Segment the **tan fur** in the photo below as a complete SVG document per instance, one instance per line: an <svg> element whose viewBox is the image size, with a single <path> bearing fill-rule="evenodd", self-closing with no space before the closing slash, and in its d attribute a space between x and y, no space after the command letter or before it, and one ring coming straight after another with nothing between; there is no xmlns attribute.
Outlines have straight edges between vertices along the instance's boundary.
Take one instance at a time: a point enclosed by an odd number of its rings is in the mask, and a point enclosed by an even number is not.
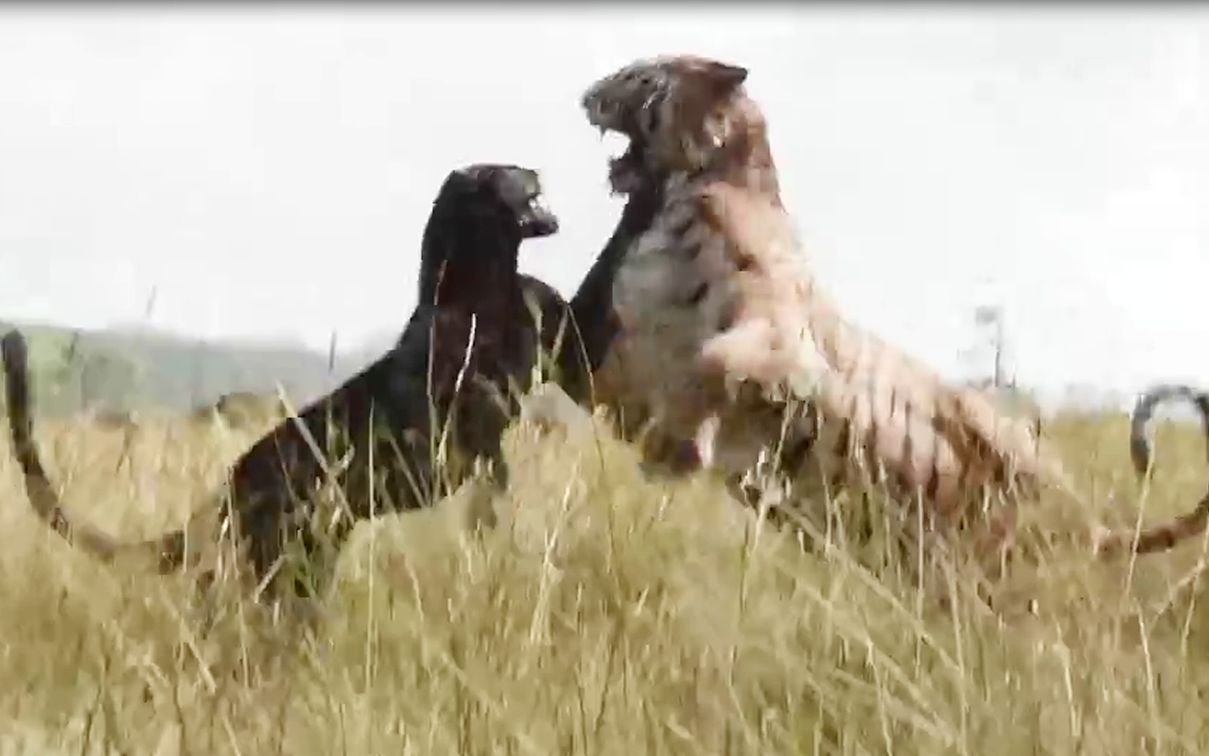
<svg viewBox="0 0 1209 756"><path fill-rule="evenodd" d="M596 84L584 97L590 113L603 96L607 108L619 89L631 99L621 106L655 108L658 115L643 120L658 127L643 134L644 152L615 160L610 175L618 192L650 179L651 167L660 174L662 207L650 229L631 246L615 278L613 296L620 332L595 377L598 397L623 410L623 426L631 434L646 425L651 456L662 459L675 450L675 440L710 432L701 426L712 413L733 414L717 424L719 454L741 467L754 462L758 441L780 427L779 413L759 411L748 402L730 401L739 375L721 376L709 365L722 351L762 354L799 365L820 364L816 352L799 348L809 339L781 337L804 322L801 315L805 292L781 290L782 268L795 268L798 243L781 203L762 113L741 89L744 70L689 55L633 65ZM777 239L778 244L761 244L757 256L735 244L712 221L724 204L740 202L761 216L764 237ZM749 361L755 370L770 371L777 367ZM653 81L658 92L644 90ZM765 271L748 270L755 262Z"/></svg>
<svg viewBox="0 0 1209 756"><path fill-rule="evenodd" d="M614 303L622 329L596 378L600 396L622 410L626 433L644 422L655 441L649 451L684 466L714 467L736 478L749 470L770 445L797 450L798 477L807 493L831 485L885 485L906 501L922 498L930 523L945 530L964 521L985 493L1006 494L1008 505L983 524L987 551L1010 545L1015 526L1014 501L1036 497L1044 486L1057 486L1074 495L1057 460L1044 453L1027 426L1002 414L983 392L946 383L927 366L846 320L817 282L782 203L763 116L742 88L744 69L688 56L637 62L591 86L583 101L591 122L603 129L613 129L631 136L631 149L610 167L615 190L627 193L646 181L660 184L664 204L651 229L632 245L614 280ZM1189 515L1140 533L1096 533L1092 541L1103 551L1131 545L1138 552L1162 549L1203 530L1209 513L1209 497ZM788 409L805 409L786 421Z"/></svg>
<svg viewBox="0 0 1209 756"><path fill-rule="evenodd" d="M766 396L780 385L816 404L823 431L814 455L824 477L889 487L905 498L921 490L933 516L953 527L984 494L1036 497L1044 486L1078 498L1059 460L1047 454L1026 424L1003 414L982 390L947 383L929 367L845 319L830 297L818 286L808 266L785 264L787 236L770 216L768 203L751 201L742 191L714 192L709 222L729 242L733 251L756 261L747 271L733 274L740 307L747 313L773 313L758 320L764 327L744 340L731 333L715 337L702 352L718 374L757 382ZM1208 499L1189 514L1139 533L1095 531L1091 543L1100 552L1119 551L1135 540L1138 553L1165 549L1202 531L1209 516ZM808 339L799 354L822 354L825 367L784 356L786 340ZM992 542L1010 534L1014 511L992 517L987 535ZM802 304L806 323L795 322L791 312ZM1205 404L1196 404L1207 424Z"/></svg>

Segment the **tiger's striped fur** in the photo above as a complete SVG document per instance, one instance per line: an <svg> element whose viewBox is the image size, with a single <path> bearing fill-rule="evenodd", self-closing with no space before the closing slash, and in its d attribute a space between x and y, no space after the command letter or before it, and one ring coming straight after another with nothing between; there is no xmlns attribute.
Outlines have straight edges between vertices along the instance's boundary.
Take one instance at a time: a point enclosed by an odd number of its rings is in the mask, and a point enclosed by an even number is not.
<svg viewBox="0 0 1209 756"><path fill-rule="evenodd" d="M886 485L902 501L921 500L936 530L963 524L986 492L1008 502L985 523L986 550L1010 547L1015 528L1015 501L1038 497L1043 487L1057 485L1073 493L1056 458L1044 453L1029 427L1001 413L984 392L947 383L929 367L848 321L816 280L781 199L762 111L742 88L746 70L689 55L638 61L593 84L582 100L592 124L630 137L629 150L610 164L613 189L623 194L654 184L662 188L662 206L650 229L633 242L616 274L613 295L621 330L595 379L601 397L621 408L623 433L634 435L644 426L650 458L671 463L674 469L717 468L734 480L750 470L769 446L779 443L782 459L808 495L828 486ZM1100 551L1159 551L1204 529L1209 513L1209 496L1191 514L1142 532L1094 533L1093 542Z"/></svg>
<svg viewBox="0 0 1209 756"><path fill-rule="evenodd" d="M603 130L618 130L632 137L629 150L611 163L610 179L615 191L628 194L641 190L660 198L660 207L649 228L631 243L613 281L613 302L620 329L594 378L598 397L622 410L621 424L629 436L644 430L650 457L668 462L677 449L674 440L709 431L705 418L719 409L731 415L717 425L723 433L720 453L739 455L732 465L744 468L753 461L758 442L780 426L780 414L728 395L735 383L708 371L700 358L706 343L722 348L756 344L753 333L773 337L789 328L769 328L761 316L771 314L799 324L803 301L794 302L792 291L756 292L771 279L742 276L746 261L734 258L729 240L707 221L733 187L753 204L762 203L769 232L778 234L780 261L792 268L797 244L779 200L779 189L760 111L741 89L746 70L690 55L637 63L595 84L583 98L590 120ZM813 351L791 357L806 340L784 341L785 357L809 364ZM757 311L749 305L762 302L780 306L775 313Z"/></svg>

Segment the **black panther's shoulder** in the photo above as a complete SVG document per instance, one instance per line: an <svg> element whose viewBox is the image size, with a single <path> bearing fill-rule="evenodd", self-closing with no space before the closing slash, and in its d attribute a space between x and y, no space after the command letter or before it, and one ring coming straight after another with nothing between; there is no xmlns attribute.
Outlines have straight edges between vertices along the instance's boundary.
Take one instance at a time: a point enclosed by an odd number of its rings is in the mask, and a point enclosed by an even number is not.
<svg viewBox="0 0 1209 756"><path fill-rule="evenodd" d="M484 335L472 314L456 308L421 305L416 307L393 347L368 369L373 390L398 402L410 403L412 394L418 394L416 401L426 404L429 399L440 399L451 393L459 375L466 367L469 357L467 350L478 350Z"/></svg>

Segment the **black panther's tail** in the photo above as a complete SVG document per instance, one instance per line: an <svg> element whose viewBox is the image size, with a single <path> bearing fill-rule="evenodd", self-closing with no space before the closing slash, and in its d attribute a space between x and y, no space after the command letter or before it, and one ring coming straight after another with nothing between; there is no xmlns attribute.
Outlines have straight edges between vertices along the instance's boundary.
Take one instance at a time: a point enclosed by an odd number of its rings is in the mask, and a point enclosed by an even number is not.
<svg viewBox="0 0 1209 756"><path fill-rule="evenodd" d="M5 380L5 393L9 428L16 458L21 469L28 497L37 515L67 541L102 559L110 560L122 553L141 553L153 556L162 572L178 565L183 557L184 531L177 531L159 539L133 544L124 543L90 526L71 522L64 511L58 494L43 465L34 442L30 409L27 348L24 337L13 329L0 340L0 352Z"/></svg>

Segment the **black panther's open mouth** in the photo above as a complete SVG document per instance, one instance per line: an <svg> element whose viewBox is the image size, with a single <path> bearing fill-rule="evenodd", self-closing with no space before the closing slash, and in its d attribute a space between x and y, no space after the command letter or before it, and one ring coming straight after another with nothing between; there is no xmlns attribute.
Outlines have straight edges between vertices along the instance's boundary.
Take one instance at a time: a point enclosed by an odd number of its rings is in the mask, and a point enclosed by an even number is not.
<svg viewBox="0 0 1209 756"><path fill-rule="evenodd" d="M544 204L541 194L536 194L529 198L526 209L520 216L519 221L522 238L536 238L553 235L559 231L559 222L557 216Z"/></svg>

